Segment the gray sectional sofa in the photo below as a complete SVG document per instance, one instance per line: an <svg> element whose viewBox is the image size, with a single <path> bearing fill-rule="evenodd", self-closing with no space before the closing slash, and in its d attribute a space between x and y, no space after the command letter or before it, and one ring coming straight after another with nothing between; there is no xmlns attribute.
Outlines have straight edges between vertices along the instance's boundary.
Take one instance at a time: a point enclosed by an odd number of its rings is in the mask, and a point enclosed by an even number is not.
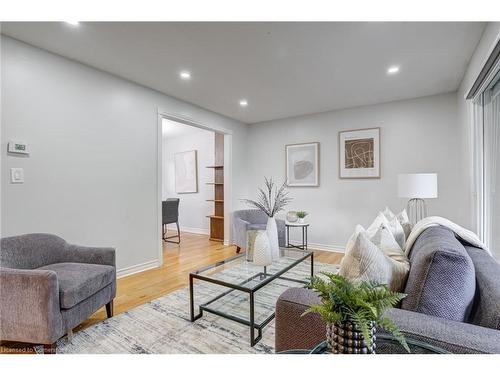
<svg viewBox="0 0 500 375"><path fill-rule="evenodd" d="M411 267L405 289L406 297L399 308L391 309L387 314L406 336L420 340L442 348L452 353L500 353L500 264L485 251L460 242L449 229L439 226L426 229L419 237L415 243L410 254ZM276 307L276 324L275 347L277 352L293 349L310 349L325 339L325 325L318 315L312 314L300 317L307 307L320 301L318 297L313 291L302 288L292 288L281 294Z"/></svg>
<svg viewBox="0 0 500 375"><path fill-rule="evenodd" d="M55 352L55 342L86 319L100 308L106 305L107 314L110 318L113 313L113 302L116 292L115 250L111 248L101 248L85 247L69 244L61 238L51 234L29 234L5 238L0 240L0 341L11 341L38 344L44 344L47 352L51 353Z"/></svg>

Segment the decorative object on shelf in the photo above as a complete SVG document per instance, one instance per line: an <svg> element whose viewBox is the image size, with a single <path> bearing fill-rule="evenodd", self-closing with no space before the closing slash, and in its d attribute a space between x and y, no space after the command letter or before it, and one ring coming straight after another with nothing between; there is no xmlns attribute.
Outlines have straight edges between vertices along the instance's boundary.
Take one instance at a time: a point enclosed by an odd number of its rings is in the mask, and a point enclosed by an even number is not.
<svg viewBox="0 0 500 375"><path fill-rule="evenodd" d="M265 213L268 217L266 229L269 240L271 254L273 260L277 260L279 257L279 247L278 234L275 216L278 212L282 211L291 200L286 189L286 183L283 183L280 188L276 187L274 181L265 177L265 182L266 190L259 188L259 195L258 200L243 199L243 201L250 205L259 209Z"/></svg>
<svg viewBox="0 0 500 375"><path fill-rule="evenodd" d="M180 194L187 193L198 193L197 165L197 153L196 149L191 151L182 152L174 154L175 176L175 191Z"/></svg>
<svg viewBox="0 0 500 375"><path fill-rule="evenodd" d="M376 347L376 333L375 326L379 326L394 336L409 353L409 348L404 337L394 323L388 318L383 316L384 311L398 304L406 295L401 293L391 292L386 285L373 282L364 281L360 283L354 283L341 276L326 272L322 272L319 277L314 275L308 288L317 291L322 301L319 305L313 305L305 311L303 315L310 313L318 313L327 325L327 340L334 354L344 353L354 354L375 353Z"/></svg>
<svg viewBox="0 0 500 375"><path fill-rule="evenodd" d="M344 179L367 178L380 178L380 128L371 128L369 129L363 129L339 132L339 163L339 178Z"/></svg>
<svg viewBox="0 0 500 375"><path fill-rule="evenodd" d="M427 217L427 207L424 198L438 198L437 173L420 173L418 174L402 174L398 175L398 196L401 198L410 198L407 204L407 211L410 222L413 225L425 217Z"/></svg>
<svg viewBox="0 0 500 375"><path fill-rule="evenodd" d="M287 221L291 223L297 222L298 218L297 213L296 211L290 211L287 213L286 220Z"/></svg>
<svg viewBox="0 0 500 375"><path fill-rule="evenodd" d="M319 142L310 142L312 143L291 144L285 146L286 160L286 179L288 187L312 187L319 186Z"/></svg>
<svg viewBox="0 0 500 375"><path fill-rule="evenodd" d="M255 237L253 248L253 264L260 266L267 266L271 264L273 260L272 258L272 254L270 250L270 243L267 231L258 231Z"/></svg>
<svg viewBox="0 0 500 375"><path fill-rule="evenodd" d="M305 217L309 214L305 211L299 211L297 212L298 222L302 224L305 222Z"/></svg>

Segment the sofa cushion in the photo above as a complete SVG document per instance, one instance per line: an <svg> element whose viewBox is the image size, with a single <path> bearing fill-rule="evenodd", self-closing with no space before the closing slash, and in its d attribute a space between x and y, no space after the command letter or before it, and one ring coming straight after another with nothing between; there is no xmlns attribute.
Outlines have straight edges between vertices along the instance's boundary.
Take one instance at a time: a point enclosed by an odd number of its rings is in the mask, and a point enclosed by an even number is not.
<svg viewBox="0 0 500 375"><path fill-rule="evenodd" d="M464 247L455 237L454 233L447 228L439 226L426 229L416 240L410 253L410 270L405 290L407 296L402 302L401 307L406 310L410 310L451 320L464 322L468 320L472 306L476 287L474 266Z"/></svg>
<svg viewBox="0 0 500 375"><path fill-rule="evenodd" d="M61 308L68 309L93 295L111 283L115 277L115 268L111 266L105 265L78 263L56 263L37 268L39 269L55 271L58 280L60 304Z"/></svg>
<svg viewBox="0 0 500 375"><path fill-rule="evenodd" d="M471 323L485 327L500 330L500 264L484 250L470 246L464 246L467 252L471 258L475 268L476 282L476 290L475 301L470 320Z"/></svg>

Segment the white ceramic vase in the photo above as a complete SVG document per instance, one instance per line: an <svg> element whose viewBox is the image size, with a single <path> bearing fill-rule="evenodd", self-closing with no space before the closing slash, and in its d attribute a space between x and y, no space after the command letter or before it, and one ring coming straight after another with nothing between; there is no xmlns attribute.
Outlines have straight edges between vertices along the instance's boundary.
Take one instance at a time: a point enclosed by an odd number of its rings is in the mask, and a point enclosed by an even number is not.
<svg viewBox="0 0 500 375"><path fill-rule="evenodd" d="M253 263L258 266L269 266L272 262L272 257L271 250L268 237L266 231L260 231L257 235L254 242L253 251Z"/></svg>
<svg viewBox="0 0 500 375"><path fill-rule="evenodd" d="M274 217L269 217L267 223L266 230L269 241L270 248L272 256L272 260L278 260L280 255L278 236L278 233L276 221Z"/></svg>

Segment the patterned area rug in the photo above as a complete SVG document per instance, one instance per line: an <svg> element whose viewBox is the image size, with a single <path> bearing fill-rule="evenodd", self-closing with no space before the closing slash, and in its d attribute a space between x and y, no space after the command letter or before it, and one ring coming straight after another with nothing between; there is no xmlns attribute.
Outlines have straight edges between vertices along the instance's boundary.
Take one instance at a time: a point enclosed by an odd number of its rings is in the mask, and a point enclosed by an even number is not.
<svg viewBox="0 0 500 375"><path fill-rule="evenodd" d="M69 343L66 336L58 341L57 353L88 354L109 353L151 353L162 354L185 353L241 354L250 353L274 353L274 320L263 329L263 338L254 347L250 346L250 328L227 319L208 313L193 323L189 319L189 288L183 288L158 299L99 323L75 334ZM270 283L255 294L256 304L256 320L260 321L273 312L278 296L288 288L303 285L286 280L279 279ZM216 307L248 319L249 310L248 293L235 291L218 301ZM228 290L219 286L197 281L195 285L195 304L206 301L223 291ZM286 277L306 280L309 275L310 266L308 262L299 265L285 274ZM315 262L315 272L326 271L334 272L337 266ZM237 266L223 271L229 277L238 271Z"/></svg>

